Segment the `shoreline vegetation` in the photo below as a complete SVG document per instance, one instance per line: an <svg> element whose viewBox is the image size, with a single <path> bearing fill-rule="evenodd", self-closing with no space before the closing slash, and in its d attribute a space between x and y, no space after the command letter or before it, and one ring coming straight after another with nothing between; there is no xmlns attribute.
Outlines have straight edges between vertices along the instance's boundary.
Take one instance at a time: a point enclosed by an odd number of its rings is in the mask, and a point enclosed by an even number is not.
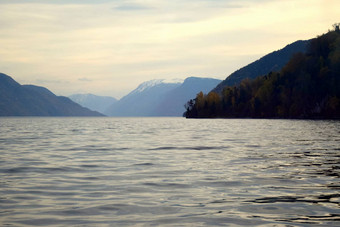
<svg viewBox="0 0 340 227"><path fill-rule="evenodd" d="M279 72L271 72L266 75L260 76L252 80L248 79L243 80L239 85L224 87L222 92L218 93L213 91L207 94L198 93L195 99L189 100L185 106L186 110L183 116L187 118L257 118L280 119L340 119L340 33L337 26L335 31L331 31L316 38L311 40L308 49L306 53L296 53L284 67Z"/></svg>

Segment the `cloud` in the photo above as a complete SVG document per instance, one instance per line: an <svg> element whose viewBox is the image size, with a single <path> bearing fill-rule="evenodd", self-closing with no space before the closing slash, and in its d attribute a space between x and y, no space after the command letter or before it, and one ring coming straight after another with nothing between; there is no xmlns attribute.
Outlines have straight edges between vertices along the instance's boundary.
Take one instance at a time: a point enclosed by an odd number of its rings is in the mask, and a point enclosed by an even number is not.
<svg viewBox="0 0 340 227"><path fill-rule="evenodd" d="M123 11L129 11L144 10L148 10L152 9L152 7L144 5L138 4L121 4L113 8L114 10Z"/></svg>
<svg viewBox="0 0 340 227"><path fill-rule="evenodd" d="M37 79L33 82L35 82L35 84L40 84L44 85L49 84L65 84L66 82L61 80L45 79Z"/></svg>
<svg viewBox="0 0 340 227"><path fill-rule="evenodd" d="M328 29L338 18L337 10L340 6L339 0L330 0L327 4L322 0L261 0L257 1L247 0L127 0L97 1L31 0L0 0L0 44L0 69L4 69L17 80L34 83L40 76L46 80L66 81L63 85L50 83L48 87L60 94L71 93L73 89L82 90L90 89L100 95L104 91L117 95L135 87L141 82L156 78L187 76L211 76L223 79L231 72L265 54L278 49L298 39L312 38ZM91 86L87 87L86 81L91 81Z"/></svg>
<svg viewBox="0 0 340 227"><path fill-rule="evenodd" d="M90 82L94 80L84 77L83 78L79 78L78 81L85 82Z"/></svg>
<svg viewBox="0 0 340 227"><path fill-rule="evenodd" d="M70 0L28 0L30 1L24 0L0 0L0 4L42 4L55 4L59 5L70 4L100 4L114 2L119 1L121 0Z"/></svg>

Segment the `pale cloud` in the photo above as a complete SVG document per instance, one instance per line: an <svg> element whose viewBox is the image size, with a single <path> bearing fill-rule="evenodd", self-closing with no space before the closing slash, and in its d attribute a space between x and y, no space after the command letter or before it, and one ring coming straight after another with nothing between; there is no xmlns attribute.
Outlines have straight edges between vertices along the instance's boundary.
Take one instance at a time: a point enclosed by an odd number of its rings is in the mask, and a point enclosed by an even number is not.
<svg viewBox="0 0 340 227"><path fill-rule="evenodd" d="M174 78L192 76L208 76L223 79L235 70L268 53L278 49L298 39L309 39L327 31L338 18L337 10L340 6L340 2L336 0L262 0L258 1L252 0L176 0L170 1L160 0L70 1L42 1L0 0L0 71L6 69L6 73L23 83L32 83L36 81L45 81L44 85L56 93L66 95L81 91L104 95L113 95L118 98L135 88L138 84L146 80L158 78ZM54 80L66 82L61 85Z"/></svg>
<svg viewBox="0 0 340 227"><path fill-rule="evenodd" d="M93 80L88 78L82 77L84 78L78 78L78 81L87 82L92 82Z"/></svg>

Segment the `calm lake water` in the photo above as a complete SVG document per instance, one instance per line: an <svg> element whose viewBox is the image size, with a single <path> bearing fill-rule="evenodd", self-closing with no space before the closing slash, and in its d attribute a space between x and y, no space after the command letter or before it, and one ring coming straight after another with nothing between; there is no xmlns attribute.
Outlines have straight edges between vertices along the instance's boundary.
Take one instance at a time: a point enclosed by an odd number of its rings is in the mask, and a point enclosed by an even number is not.
<svg viewBox="0 0 340 227"><path fill-rule="evenodd" d="M0 226L280 226L340 226L340 121L257 120L214 119L210 120L189 120L182 118L0 118Z"/></svg>

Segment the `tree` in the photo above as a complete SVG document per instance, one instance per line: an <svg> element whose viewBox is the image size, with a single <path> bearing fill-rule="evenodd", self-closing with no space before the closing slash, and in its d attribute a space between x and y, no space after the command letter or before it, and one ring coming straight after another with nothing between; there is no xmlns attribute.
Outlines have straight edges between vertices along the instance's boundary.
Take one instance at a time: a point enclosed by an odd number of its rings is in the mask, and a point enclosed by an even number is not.
<svg viewBox="0 0 340 227"><path fill-rule="evenodd" d="M224 88L220 97L217 93L211 92L205 96L201 91L196 97L194 102L189 102L187 107L187 117L235 117L239 118L244 117L267 118L317 118L340 119L340 33L333 31L318 37L311 42L309 50L305 54L299 53L294 55L288 63L284 66L280 72L272 72L266 75L258 77L253 80L243 80L238 86L228 87Z"/></svg>

